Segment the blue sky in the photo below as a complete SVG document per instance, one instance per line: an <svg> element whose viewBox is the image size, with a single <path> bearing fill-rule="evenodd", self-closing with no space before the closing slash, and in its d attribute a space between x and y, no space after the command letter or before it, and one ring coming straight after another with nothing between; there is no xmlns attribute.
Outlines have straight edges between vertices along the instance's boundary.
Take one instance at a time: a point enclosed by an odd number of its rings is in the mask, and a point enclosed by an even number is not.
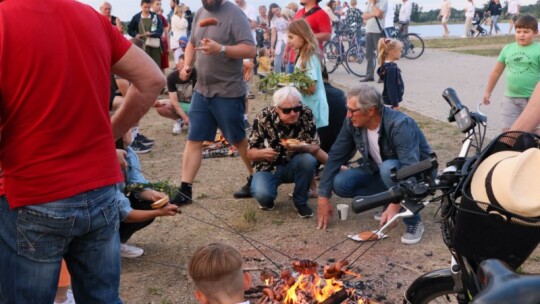
<svg viewBox="0 0 540 304"><path fill-rule="evenodd" d="M140 11L140 0L107 0L113 7L112 13L123 21L129 21L133 15ZM424 11L426 11L439 8L443 0L412 0L412 2L416 3L422 7ZM274 2L283 7L288 3L296 0L245 0L253 6L268 5ZM180 0L190 6L194 11L201 6L201 0ZM450 0L454 8L461 9L465 7L467 0ZM87 4L97 9L103 0L77 0ZM521 5L527 5L535 3L537 0L521 0ZM162 0L164 9L166 13L170 10L168 6L169 0ZM478 7L489 1L487 0L476 0L474 4ZM400 0L387 0L391 3L400 3ZM328 0L322 0L322 3L326 3ZM359 5L360 9L363 9L363 5ZM358 3L363 3L363 0L359 0ZM503 3L506 1L500 1Z"/></svg>

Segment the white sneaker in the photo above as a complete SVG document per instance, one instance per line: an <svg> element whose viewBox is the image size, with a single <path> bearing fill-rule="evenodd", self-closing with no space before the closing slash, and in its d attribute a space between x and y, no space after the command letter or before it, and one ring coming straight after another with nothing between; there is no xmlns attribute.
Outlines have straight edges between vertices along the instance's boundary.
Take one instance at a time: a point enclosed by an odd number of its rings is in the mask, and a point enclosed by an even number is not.
<svg viewBox="0 0 540 304"><path fill-rule="evenodd" d="M125 243L121 243L120 247L120 251L121 257L128 258L135 258L140 256L144 253L144 249Z"/></svg>
<svg viewBox="0 0 540 304"><path fill-rule="evenodd" d="M67 294L66 292L66 297L67 297L65 301L61 302L56 302L55 300L54 304L76 304L75 300L74 299L73 293L71 289L68 289Z"/></svg>
<svg viewBox="0 0 540 304"><path fill-rule="evenodd" d="M183 120L182 119L178 119L175 123L172 130L173 135L177 135L181 133L182 131L183 124Z"/></svg>

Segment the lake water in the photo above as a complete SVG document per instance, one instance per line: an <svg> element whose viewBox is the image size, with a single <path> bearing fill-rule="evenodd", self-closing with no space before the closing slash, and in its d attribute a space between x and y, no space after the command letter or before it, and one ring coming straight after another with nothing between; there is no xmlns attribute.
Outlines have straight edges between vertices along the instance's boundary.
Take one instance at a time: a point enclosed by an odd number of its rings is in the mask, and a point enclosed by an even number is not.
<svg viewBox="0 0 540 304"><path fill-rule="evenodd" d="M415 25L417 26L411 25L409 28L409 33L415 33L420 35L421 37L426 38L437 37L441 37L443 33L443 27L439 24L433 24L431 25ZM451 36L456 36L458 37L464 35L464 24L449 24L448 27ZM509 24L507 23L499 23L498 25L501 30L501 33L505 34L508 32ZM485 25L481 26L489 32L489 26Z"/></svg>

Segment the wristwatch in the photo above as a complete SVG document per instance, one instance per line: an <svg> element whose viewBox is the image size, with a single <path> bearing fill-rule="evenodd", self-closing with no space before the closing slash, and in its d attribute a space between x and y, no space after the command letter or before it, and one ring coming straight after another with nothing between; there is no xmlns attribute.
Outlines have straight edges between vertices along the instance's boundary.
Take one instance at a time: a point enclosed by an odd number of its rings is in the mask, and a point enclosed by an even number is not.
<svg viewBox="0 0 540 304"><path fill-rule="evenodd" d="M220 56L225 57L226 47L223 45L222 45L220 50L219 53Z"/></svg>

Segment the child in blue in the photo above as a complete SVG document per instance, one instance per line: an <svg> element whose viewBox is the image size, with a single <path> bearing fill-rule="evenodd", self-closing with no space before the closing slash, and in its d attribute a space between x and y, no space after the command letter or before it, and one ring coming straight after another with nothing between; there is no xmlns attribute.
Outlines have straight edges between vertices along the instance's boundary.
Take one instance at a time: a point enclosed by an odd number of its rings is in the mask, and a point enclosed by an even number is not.
<svg viewBox="0 0 540 304"><path fill-rule="evenodd" d="M384 87L382 95L385 105L397 110L399 109L399 104L403 99L404 89L404 85L400 70L395 61L400 59L403 46L401 40L381 38L378 43L378 54L379 67L376 72L384 83Z"/></svg>
<svg viewBox="0 0 540 304"><path fill-rule="evenodd" d="M297 54L295 69L302 71L316 83L313 86L304 90L300 90L302 94L302 103L308 106L312 111L315 117L316 128L321 128L328 125L329 111L322 75L322 71L321 58L319 52L318 43L308 23L303 19L298 19L289 24L288 29L288 42L292 48L296 50Z"/></svg>

